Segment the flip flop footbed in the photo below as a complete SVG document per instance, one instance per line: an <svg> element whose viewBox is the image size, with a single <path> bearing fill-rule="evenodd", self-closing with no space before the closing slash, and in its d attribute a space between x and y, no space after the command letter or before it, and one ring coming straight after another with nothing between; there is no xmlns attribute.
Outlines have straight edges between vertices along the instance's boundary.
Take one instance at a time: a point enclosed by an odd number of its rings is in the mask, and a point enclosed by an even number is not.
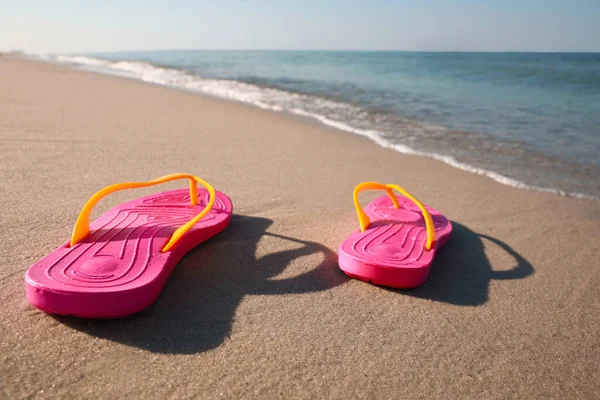
<svg viewBox="0 0 600 400"><path fill-rule="evenodd" d="M373 201L364 210L371 220L370 226L363 232L359 229L352 233L341 245L339 251L339 264L341 269L350 276L376 284L400 288L408 288L421 285L427 278L437 250L447 242L452 231L451 222L435 209L425 206L431 215L436 235L436 243L431 250L426 250L425 245L427 236L425 220L421 211L412 201L402 196L396 196L401 206L395 209L389 197L383 196Z"/></svg>
<svg viewBox="0 0 600 400"><path fill-rule="evenodd" d="M161 251L175 230L190 220L205 208L210 195L206 189L198 189L198 205L190 205L190 191L183 189L159 193L136 199L113 208L91 224L90 235L82 241L72 246L67 242L32 266L26 273L27 297L31 304L47 312L84 317L112 318L126 316L142 310L150 305L159 295L170 274L180 259L193 248L223 230L229 223L232 211L232 203L225 194L216 191L215 202L211 210L184 235L174 248L166 252Z"/></svg>

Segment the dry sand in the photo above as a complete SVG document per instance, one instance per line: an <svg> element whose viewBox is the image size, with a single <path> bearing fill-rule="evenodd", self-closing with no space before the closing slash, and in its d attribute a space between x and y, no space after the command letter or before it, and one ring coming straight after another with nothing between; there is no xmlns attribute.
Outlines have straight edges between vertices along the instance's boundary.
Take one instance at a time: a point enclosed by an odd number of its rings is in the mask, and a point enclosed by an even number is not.
<svg viewBox="0 0 600 400"><path fill-rule="evenodd" d="M134 81L5 56L0 58L0 397L177 398L599 398L600 289L598 247L600 232L600 202L567 198L503 186L487 178L460 171L433 160L403 155L379 147L363 138L281 114ZM157 302L143 313L124 320L102 321L50 316L27 305L23 280L26 269L69 237L75 218L88 197L103 186L126 180L145 180L176 171L194 172L231 196L236 215L225 232L191 252L178 266ZM427 284L409 291L390 290L347 278L336 266L336 247L357 225L351 198L353 186L364 179L398 183L452 219L455 229L451 241L438 255ZM95 215L125 200L151 191L115 194L101 203Z"/></svg>

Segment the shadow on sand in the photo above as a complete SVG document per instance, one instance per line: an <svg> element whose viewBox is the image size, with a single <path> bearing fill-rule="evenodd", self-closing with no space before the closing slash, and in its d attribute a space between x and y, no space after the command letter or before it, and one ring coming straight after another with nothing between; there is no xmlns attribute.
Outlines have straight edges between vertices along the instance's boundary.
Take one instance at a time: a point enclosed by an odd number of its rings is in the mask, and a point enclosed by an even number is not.
<svg viewBox="0 0 600 400"><path fill-rule="evenodd" d="M291 238L266 232L273 222L269 219L234 215L230 224L222 233L187 254L178 264L159 298L151 307L136 315L121 320L88 320L71 317L55 316L61 323L94 336L159 353L192 354L216 348L230 335L235 310L246 295L273 295L293 293L306 293L328 290L349 280L337 267L337 255L326 247L317 243ZM296 258L321 253L321 262L308 272L288 279L274 280L269 279L278 275ZM257 258L256 252L259 241L268 235L273 240L287 241L293 249L276 252Z"/></svg>
<svg viewBox="0 0 600 400"><path fill-rule="evenodd" d="M226 231L187 254L178 265L158 300L146 310L131 317L119 320L87 320L70 317L55 316L61 323L94 336L159 353L192 354L216 348L230 335L236 309L245 295L270 295L318 292L338 286L349 279L338 269L336 253L317 243L267 233L272 221L266 218L234 216ZM453 222L452 238L437 255L428 280L423 286L409 290L386 289L392 292L462 306L477 306L487 302L490 280L520 279L531 275L534 270L531 264L506 244L489 236L477 234L461 224ZM321 262L308 272L288 279L270 280L285 269L295 258L321 253ZM516 265L510 270L494 271L485 253L483 238L500 247L514 258ZM273 240L281 240L295 243L293 249L276 252L256 258L257 243L265 236L271 236Z"/></svg>
<svg viewBox="0 0 600 400"><path fill-rule="evenodd" d="M416 297L462 306L475 306L484 304L488 301L490 280L512 280L524 278L534 273L534 268L530 263L507 244L492 237L474 232L462 224L452 221L453 232L449 242L437 254L431 269L430 275L427 282L418 288L407 290L387 289L392 291ZM485 252L484 239L498 246L512 257L515 263L511 269L494 270Z"/></svg>

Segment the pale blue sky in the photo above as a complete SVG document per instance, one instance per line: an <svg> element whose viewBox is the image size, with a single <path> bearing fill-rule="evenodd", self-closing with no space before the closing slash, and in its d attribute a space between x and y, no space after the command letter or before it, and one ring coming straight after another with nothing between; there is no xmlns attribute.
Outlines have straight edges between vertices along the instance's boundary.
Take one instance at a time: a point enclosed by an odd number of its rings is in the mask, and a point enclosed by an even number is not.
<svg viewBox="0 0 600 400"><path fill-rule="evenodd" d="M600 0L416 0L412 1L378 0L282 0L278 1L190 0L104 0L0 0L0 50L21 49L31 52L71 52L155 49L322 49L522 51L600 51Z"/></svg>

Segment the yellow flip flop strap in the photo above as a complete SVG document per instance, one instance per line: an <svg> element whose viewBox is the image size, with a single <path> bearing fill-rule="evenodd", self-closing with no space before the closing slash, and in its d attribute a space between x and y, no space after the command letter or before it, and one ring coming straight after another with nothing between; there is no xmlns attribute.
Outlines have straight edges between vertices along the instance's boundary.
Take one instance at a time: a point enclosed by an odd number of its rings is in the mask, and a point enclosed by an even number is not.
<svg viewBox="0 0 600 400"><path fill-rule="evenodd" d="M358 197L360 192L366 190L384 190L390 198L395 208L399 208L400 206L398 200L392 191L395 190L401 193L419 207L424 217L426 225L427 237L425 248L429 251L433 247L435 240L435 230L432 217L431 216L424 205L407 191L398 185L390 184L385 185L377 182L363 182L356 186L353 193L353 198L360 225L361 231L364 232L370 225L371 221L362 208Z"/></svg>
<svg viewBox="0 0 600 400"><path fill-rule="evenodd" d="M215 201L215 191L213 187L201 178L190 174L180 173L174 173L157 178L147 182L128 182L115 184L107 187L99 191L90 198L84 206L77 219L71 239L70 245L72 246L80 242L90 234L89 220L92 209L101 199L112 193L127 189L141 188L160 184L176 180L185 179L190 179L190 193L191 205L194 206L198 204L198 193L197 182L206 187L209 193L209 200L207 206L198 215L176 230L162 250L163 253L169 251L181 238L184 234L188 231L210 211Z"/></svg>

